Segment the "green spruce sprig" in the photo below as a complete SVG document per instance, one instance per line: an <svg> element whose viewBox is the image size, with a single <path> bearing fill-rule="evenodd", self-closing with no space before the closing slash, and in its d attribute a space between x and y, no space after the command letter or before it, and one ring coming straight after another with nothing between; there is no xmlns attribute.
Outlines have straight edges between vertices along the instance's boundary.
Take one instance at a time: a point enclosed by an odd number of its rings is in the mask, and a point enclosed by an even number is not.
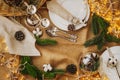
<svg viewBox="0 0 120 80"><path fill-rule="evenodd" d="M39 45L43 46L52 45L56 45L57 43L57 41L56 40L48 39L42 39L38 37L36 37L36 43Z"/></svg>
<svg viewBox="0 0 120 80"><path fill-rule="evenodd" d="M99 32L103 32L106 33L107 31L107 29L110 25L110 23L103 18L99 16L95 13L93 13L91 24L92 31L94 35L97 35L101 33Z"/></svg>
<svg viewBox="0 0 120 80"><path fill-rule="evenodd" d="M43 78L43 74L44 76L44 78L51 79L52 79L56 77L56 75L60 74L58 75L62 75L66 72L64 70L58 69L53 69L52 71L46 72L43 71L38 69L37 67L32 64L32 61L30 57L28 56L22 56L21 59L21 64L27 63L24 65L25 67L22 71L21 69L21 74L25 75L29 75L33 77L33 78L37 78L37 80L42 80Z"/></svg>
<svg viewBox="0 0 120 80"><path fill-rule="evenodd" d="M64 70L58 69L53 69L52 71L44 72L44 77L47 79L52 79L56 77L56 75L62 75L66 72Z"/></svg>
<svg viewBox="0 0 120 80"><path fill-rule="evenodd" d="M86 47L92 46L93 45L97 45L97 46L99 50L103 47L105 43L109 42L113 42L120 43L120 39L115 36L113 36L109 34L107 34L109 25L111 24L103 18L99 16L95 13L93 13L91 25L92 31L95 36L96 37L94 37L91 39L85 42L84 45Z"/></svg>
<svg viewBox="0 0 120 80"><path fill-rule="evenodd" d="M25 75L29 75L33 77L39 79L37 80L42 80L42 76L43 72L37 68L37 67L32 64L32 61L30 57L26 56L22 56L21 59L21 64L27 63L25 64L25 68L22 70L21 71L22 74Z"/></svg>

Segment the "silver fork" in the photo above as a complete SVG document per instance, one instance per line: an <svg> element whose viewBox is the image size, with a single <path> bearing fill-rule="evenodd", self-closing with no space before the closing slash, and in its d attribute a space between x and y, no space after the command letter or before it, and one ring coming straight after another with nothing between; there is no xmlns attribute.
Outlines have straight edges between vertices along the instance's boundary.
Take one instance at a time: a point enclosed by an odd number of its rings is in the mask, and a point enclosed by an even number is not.
<svg viewBox="0 0 120 80"><path fill-rule="evenodd" d="M73 34L70 34L57 28L55 27L52 28L53 31L60 32L71 38L76 39L78 38L77 35Z"/></svg>
<svg viewBox="0 0 120 80"><path fill-rule="evenodd" d="M46 32L47 34L52 37L58 37L68 40L72 42L77 42L77 36L76 35L67 33L58 29L54 27L55 28L47 29ZM60 32L66 35L67 35L69 36L65 36L58 33L56 32Z"/></svg>

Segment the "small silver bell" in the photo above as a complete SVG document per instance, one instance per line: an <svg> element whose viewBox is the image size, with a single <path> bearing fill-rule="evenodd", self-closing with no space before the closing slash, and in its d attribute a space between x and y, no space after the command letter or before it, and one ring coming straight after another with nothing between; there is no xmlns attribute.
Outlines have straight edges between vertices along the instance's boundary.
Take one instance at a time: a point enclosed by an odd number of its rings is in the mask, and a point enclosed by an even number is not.
<svg viewBox="0 0 120 80"><path fill-rule="evenodd" d="M49 27L50 23L49 19L45 18L41 19L41 25L45 28Z"/></svg>
<svg viewBox="0 0 120 80"><path fill-rule="evenodd" d="M31 15L36 13L37 11L37 10L36 6L32 5L28 5L27 9L27 13Z"/></svg>

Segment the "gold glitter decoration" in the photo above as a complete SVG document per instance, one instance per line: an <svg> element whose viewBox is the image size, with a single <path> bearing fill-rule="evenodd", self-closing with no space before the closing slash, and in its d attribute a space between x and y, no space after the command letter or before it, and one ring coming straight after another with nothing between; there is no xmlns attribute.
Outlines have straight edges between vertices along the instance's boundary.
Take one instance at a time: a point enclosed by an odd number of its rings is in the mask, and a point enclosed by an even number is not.
<svg viewBox="0 0 120 80"><path fill-rule="evenodd" d="M7 50L7 48L4 38L0 37L0 51L6 52Z"/></svg>
<svg viewBox="0 0 120 80"><path fill-rule="evenodd" d="M90 73L85 76L80 78L80 80L108 80L108 79L105 75L101 76L100 77L99 73L98 73L91 75Z"/></svg>
<svg viewBox="0 0 120 80"><path fill-rule="evenodd" d="M1 76L0 80L24 80L24 76L21 74L20 73L18 69L19 65L19 56L15 55L12 55L8 53L7 44L6 46L5 39L1 37L0 38L0 68L4 68L0 71L3 71L4 72L4 76Z"/></svg>

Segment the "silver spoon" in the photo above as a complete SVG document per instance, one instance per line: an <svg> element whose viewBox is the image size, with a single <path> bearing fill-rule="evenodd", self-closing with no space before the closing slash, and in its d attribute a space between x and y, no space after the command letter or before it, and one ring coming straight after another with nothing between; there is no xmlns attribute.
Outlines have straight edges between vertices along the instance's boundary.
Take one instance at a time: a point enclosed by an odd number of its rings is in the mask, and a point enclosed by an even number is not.
<svg viewBox="0 0 120 80"><path fill-rule="evenodd" d="M58 32L60 32L69 37L73 39L77 39L78 38L77 35L73 34L70 34L57 28L55 27L53 27L52 30Z"/></svg>
<svg viewBox="0 0 120 80"><path fill-rule="evenodd" d="M77 40L69 37L63 36L59 34L59 36L56 32L56 31L49 29L45 31L47 32L46 33L51 37L58 37L68 40L72 42L76 42Z"/></svg>

